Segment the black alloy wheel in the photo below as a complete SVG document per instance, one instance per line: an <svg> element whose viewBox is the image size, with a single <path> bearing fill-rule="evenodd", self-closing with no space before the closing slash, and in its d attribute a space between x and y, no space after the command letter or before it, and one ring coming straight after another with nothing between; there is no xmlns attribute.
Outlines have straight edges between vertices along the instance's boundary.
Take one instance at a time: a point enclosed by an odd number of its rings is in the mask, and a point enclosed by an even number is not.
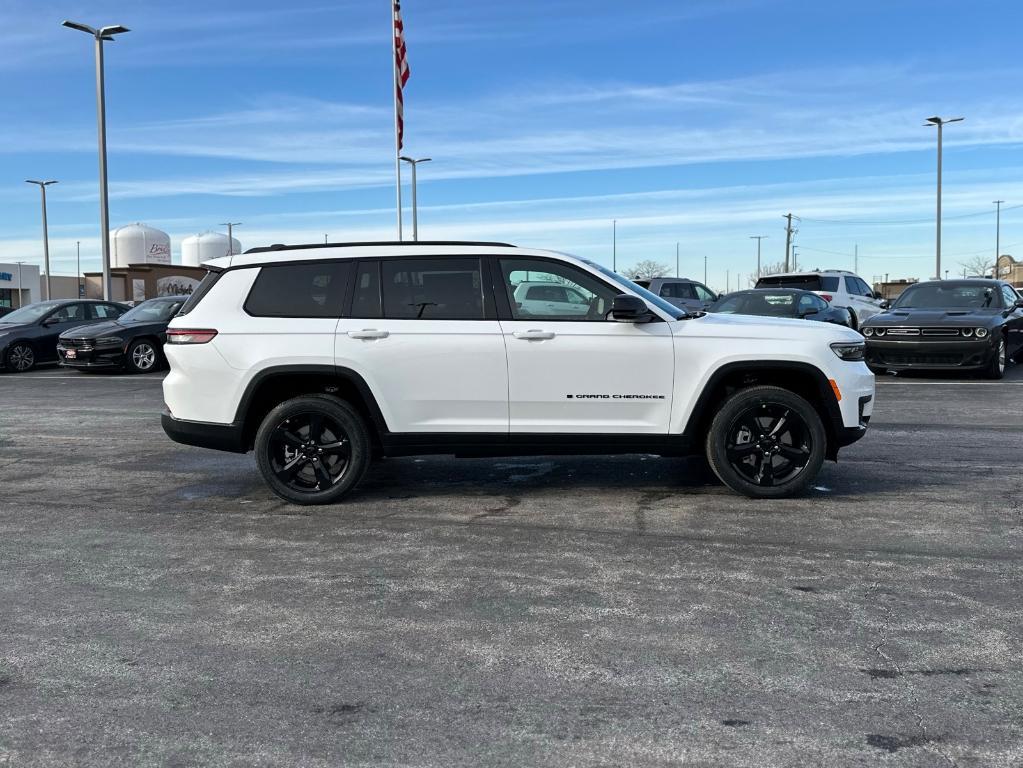
<svg viewBox="0 0 1023 768"><path fill-rule="evenodd" d="M31 345L22 342L14 345L8 350L6 357L6 366L8 370L19 373L31 370L35 365L36 361L34 351Z"/></svg>
<svg viewBox="0 0 1023 768"><path fill-rule="evenodd" d="M281 403L265 417L257 433L255 445L258 466L265 480L275 494L287 501L298 504L324 504L338 501L360 481L370 463L371 451L369 436L361 416L347 403L337 398L325 395L306 395Z"/></svg>
<svg viewBox="0 0 1023 768"><path fill-rule="evenodd" d="M147 373L156 369L160 360L160 354L155 343L149 339L139 339L130 344L125 354L125 366L130 372L139 373Z"/></svg>
<svg viewBox="0 0 1023 768"><path fill-rule="evenodd" d="M983 374L986 379L998 380L1003 378L1006 367L1006 356L1007 350L1004 336L999 335L996 346L986 366L983 370Z"/></svg>
<svg viewBox="0 0 1023 768"><path fill-rule="evenodd" d="M758 498L779 498L801 493L814 481L823 462L826 449L826 434L820 416L811 404L791 391L772 386L758 386L739 391L727 399L715 416L708 432L706 447L708 460L713 470L725 485L741 494Z"/></svg>

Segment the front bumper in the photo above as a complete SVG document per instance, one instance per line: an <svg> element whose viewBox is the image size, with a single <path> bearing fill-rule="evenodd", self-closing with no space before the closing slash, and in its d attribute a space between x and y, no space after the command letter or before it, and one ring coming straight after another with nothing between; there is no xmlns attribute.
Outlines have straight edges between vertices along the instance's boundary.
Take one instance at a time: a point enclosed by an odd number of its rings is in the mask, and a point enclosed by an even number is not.
<svg viewBox="0 0 1023 768"><path fill-rule="evenodd" d="M125 360L123 347L91 348L69 348L58 344L57 349L59 363L63 367L82 369L118 369L123 367ZM74 353L74 357L67 357L69 349Z"/></svg>
<svg viewBox="0 0 1023 768"><path fill-rule="evenodd" d="M947 340L880 340L869 337L866 341L866 360L872 366L897 370L923 369L928 370L969 370L983 368L989 364L995 348L988 339L951 341Z"/></svg>

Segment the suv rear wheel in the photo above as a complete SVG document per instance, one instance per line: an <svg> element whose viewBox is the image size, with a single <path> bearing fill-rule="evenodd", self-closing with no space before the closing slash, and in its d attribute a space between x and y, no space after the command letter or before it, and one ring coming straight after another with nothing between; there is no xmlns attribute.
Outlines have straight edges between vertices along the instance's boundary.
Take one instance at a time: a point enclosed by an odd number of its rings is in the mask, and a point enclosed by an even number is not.
<svg viewBox="0 0 1023 768"><path fill-rule="evenodd" d="M255 440L255 450L258 466L266 482L277 496L292 503L304 505L337 503L361 480L371 460L371 443L365 423L357 411L344 401L327 395L305 395L281 403L267 414L257 432Z"/></svg>
<svg viewBox="0 0 1023 768"><path fill-rule="evenodd" d="M814 481L823 463L826 451L826 434L820 416L809 402L789 390L772 386L757 386L739 391L729 397L714 416L706 440L706 454L711 467L721 481L737 493L756 498L780 498L800 494Z"/></svg>

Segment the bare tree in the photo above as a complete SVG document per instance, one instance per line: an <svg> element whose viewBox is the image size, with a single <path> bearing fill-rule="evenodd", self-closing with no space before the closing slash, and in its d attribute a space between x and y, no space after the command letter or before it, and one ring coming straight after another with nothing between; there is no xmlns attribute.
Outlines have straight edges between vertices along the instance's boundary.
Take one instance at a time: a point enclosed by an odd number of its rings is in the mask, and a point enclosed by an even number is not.
<svg viewBox="0 0 1023 768"><path fill-rule="evenodd" d="M987 276L992 274L995 266L994 260L990 257L977 255L959 263L968 276Z"/></svg>
<svg viewBox="0 0 1023 768"><path fill-rule="evenodd" d="M784 261L783 261L772 264L766 264L761 267L761 277L784 273L786 270ZM748 283L750 287L754 287L758 279L757 274L751 274L748 278Z"/></svg>
<svg viewBox="0 0 1023 768"><path fill-rule="evenodd" d="M641 279L646 279L665 276L671 271L671 267L666 264L647 259L639 262L629 268L625 269L622 273L627 278L632 280Z"/></svg>

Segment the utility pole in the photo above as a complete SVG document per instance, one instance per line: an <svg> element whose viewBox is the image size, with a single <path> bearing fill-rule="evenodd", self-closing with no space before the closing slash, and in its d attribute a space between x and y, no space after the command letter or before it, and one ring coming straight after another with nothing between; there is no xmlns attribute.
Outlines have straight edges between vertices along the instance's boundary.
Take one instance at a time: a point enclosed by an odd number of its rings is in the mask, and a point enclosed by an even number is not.
<svg viewBox="0 0 1023 768"><path fill-rule="evenodd" d="M997 200L993 202L996 204L996 245L995 272L994 277L998 278L998 264L1000 257L1000 206L1006 201L1002 200Z"/></svg>
<svg viewBox="0 0 1023 768"><path fill-rule="evenodd" d="M325 233L324 236L324 243L327 244L328 244L328 234Z"/></svg>
<svg viewBox="0 0 1023 768"><path fill-rule="evenodd" d="M787 219L786 232L785 261L785 270L786 272L790 271L790 253L792 233L792 214L788 213L782 217Z"/></svg>
<svg viewBox="0 0 1023 768"><path fill-rule="evenodd" d="M676 278L680 277L680 271L679 267L680 263L679 252L679 242L676 242Z"/></svg>
<svg viewBox="0 0 1023 768"><path fill-rule="evenodd" d="M233 256L233 227L242 225L242 222L227 222L225 223L221 223L221 226L226 226L228 230L228 256Z"/></svg>
<svg viewBox="0 0 1023 768"><path fill-rule="evenodd" d="M612 257L612 271L616 272L616 220L613 219L612 223L613 227L613 239L612 246L613 244Z"/></svg>
<svg viewBox="0 0 1023 768"><path fill-rule="evenodd" d="M76 275L78 279L78 297L83 299L84 295L80 265L80 241L76 241Z"/></svg>
<svg viewBox="0 0 1023 768"><path fill-rule="evenodd" d="M707 282L707 257L705 254L704 259L704 280L703 282L705 286Z"/></svg>
<svg viewBox="0 0 1023 768"><path fill-rule="evenodd" d="M750 239L754 239L757 240L757 264L756 275L759 280L761 273L761 240L766 238L769 236L750 236Z"/></svg>
<svg viewBox="0 0 1023 768"><path fill-rule="evenodd" d="M725 293L727 294L730 290L730 270L726 270L726 288Z"/></svg>
<svg viewBox="0 0 1023 768"><path fill-rule="evenodd" d="M797 247L794 243L791 247L792 263L792 271L798 271Z"/></svg>
<svg viewBox="0 0 1023 768"><path fill-rule="evenodd" d="M858 274L858 244L854 244L854 273Z"/></svg>

